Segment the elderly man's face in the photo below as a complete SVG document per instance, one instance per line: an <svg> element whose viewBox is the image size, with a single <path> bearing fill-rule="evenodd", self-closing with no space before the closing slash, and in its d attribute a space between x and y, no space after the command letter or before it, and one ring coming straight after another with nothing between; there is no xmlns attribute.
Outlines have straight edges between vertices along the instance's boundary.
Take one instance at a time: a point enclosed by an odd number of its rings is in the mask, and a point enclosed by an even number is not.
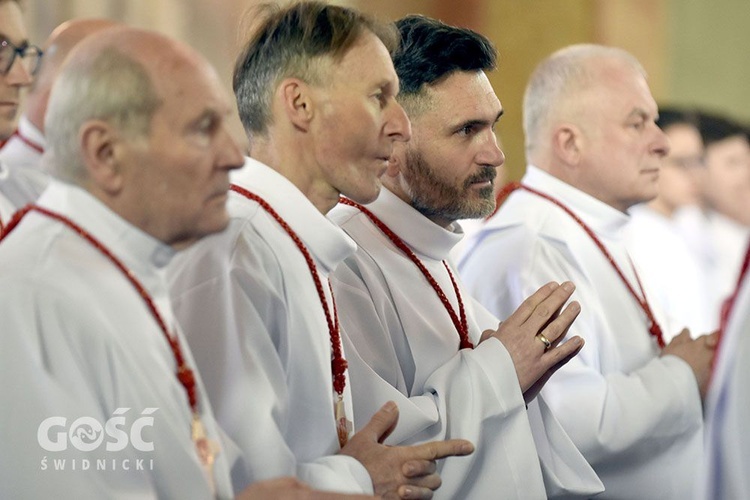
<svg viewBox="0 0 750 500"><path fill-rule="evenodd" d="M339 192L359 202L366 203L374 200L380 192L380 176L384 173L395 142L408 140L411 133L410 124L403 109L395 100L398 89L398 80L388 51L379 39L367 31L344 56L340 61L332 63L327 83L314 88L317 115L314 126L317 137L314 155L327 184Z"/></svg>
<svg viewBox="0 0 750 500"><path fill-rule="evenodd" d="M128 159L131 176L127 181L140 192L132 199L141 205L136 208L145 216L144 229L176 248L182 248L202 236L222 230L229 223L225 206L229 184L229 171L242 166L243 158L238 146L231 135L227 121L232 107L213 70L207 64L181 61L163 74L152 76L163 102L152 119L148 138L130 142L131 149Z"/></svg>
<svg viewBox="0 0 750 500"><path fill-rule="evenodd" d="M582 165L577 187L615 208L622 211L637 203L653 199L657 194L659 175L663 158L669 153L669 143L665 133L654 123L658 116L658 110L644 76L634 68L619 60L602 65L601 73L588 91L578 95L581 102L579 123L583 133L581 140Z"/></svg>
<svg viewBox="0 0 750 500"><path fill-rule="evenodd" d="M17 57L7 74L0 76L0 139L6 139L13 133L18 112L22 98L22 89L32 83L32 76L22 63L20 57ZM6 41L16 46L23 46L27 41L27 36L19 6L15 1L5 1L0 3L0 41Z"/></svg>

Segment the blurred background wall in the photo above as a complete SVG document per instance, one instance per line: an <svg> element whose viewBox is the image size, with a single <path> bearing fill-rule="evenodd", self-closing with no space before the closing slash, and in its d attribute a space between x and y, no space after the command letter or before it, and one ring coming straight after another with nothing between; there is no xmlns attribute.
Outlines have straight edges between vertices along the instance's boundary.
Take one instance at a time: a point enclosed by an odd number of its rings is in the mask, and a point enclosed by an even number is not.
<svg viewBox="0 0 750 500"><path fill-rule="evenodd" d="M750 0L361 0L337 0L332 3L354 6L392 21L408 13L420 13L482 32L496 44L500 54L500 67L490 78L507 112L497 130L507 157L506 165L508 178L518 178L524 170L523 137L521 126L521 101L526 80L537 63L557 48L573 43L590 42L619 46L633 53L647 69L652 90L658 102L703 107L750 123ZM229 89L234 58L242 42L241 21L256 0L24 0L30 36L34 43L41 44L54 27L65 20L76 17L105 17L120 20L132 25L157 30L191 44L214 63Z"/></svg>

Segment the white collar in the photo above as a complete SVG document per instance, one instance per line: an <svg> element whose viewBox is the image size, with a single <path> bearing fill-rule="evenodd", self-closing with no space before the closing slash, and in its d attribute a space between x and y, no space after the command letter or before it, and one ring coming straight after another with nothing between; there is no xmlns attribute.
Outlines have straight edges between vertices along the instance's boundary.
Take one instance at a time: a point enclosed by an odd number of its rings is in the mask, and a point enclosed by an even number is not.
<svg viewBox="0 0 750 500"><path fill-rule="evenodd" d="M521 183L554 197L569 208L597 233L611 237L618 237L629 220L629 216L571 185L532 165L529 165Z"/></svg>
<svg viewBox="0 0 750 500"><path fill-rule="evenodd" d="M252 158L246 158L243 168L231 173L231 179L233 183L250 191L267 201L297 234L325 272L330 273L344 260L356 251L356 244L347 234L320 212L306 196L288 179L270 167ZM239 195L232 193L234 200Z"/></svg>
<svg viewBox="0 0 750 500"><path fill-rule="evenodd" d="M19 120L18 125L18 132L25 138L38 145L43 149L46 149L46 140L44 134L34 125L30 121L25 115L22 115Z"/></svg>
<svg viewBox="0 0 750 500"><path fill-rule="evenodd" d="M39 205L67 217L91 234L126 265L129 269L139 274L148 273L156 269L164 269L175 254L174 249L129 223L88 192L79 187L56 180L52 180L49 186L38 200Z"/></svg>
<svg viewBox="0 0 750 500"><path fill-rule="evenodd" d="M459 243L463 236L463 232L458 224L453 223L446 229L435 223L383 186L378 198L366 207L372 212L404 241L410 247L417 253L434 260L442 260L447 259L451 250Z"/></svg>

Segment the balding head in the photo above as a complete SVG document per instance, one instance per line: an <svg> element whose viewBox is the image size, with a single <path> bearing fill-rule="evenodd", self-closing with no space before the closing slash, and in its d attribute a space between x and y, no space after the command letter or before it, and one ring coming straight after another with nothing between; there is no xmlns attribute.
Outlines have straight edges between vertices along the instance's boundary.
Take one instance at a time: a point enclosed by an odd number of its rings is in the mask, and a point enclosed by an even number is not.
<svg viewBox="0 0 750 500"><path fill-rule="evenodd" d="M585 104L582 100L582 95L593 87L600 86L602 73L609 67L624 65L645 76L645 71L637 60L629 53L619 48L590 44L580 44L566 47L554 53L537 66L531 77L526 89L523 104L523 122L527 155L532 156L545 141L555 120L564 120L576 114L579 107Z"/></svg>
<svg viewBox="0 0 750 500"><path fill-rule="evenodd" d="M65 180L81 185L126 220L165 243L180 246L225 227L228 220L224 204L229 186L228 170L241 167L243 159L237 143L232 138L228 121L233 108L216 72L206 60L186 45L156 33L130 28L117 28L93 34L76 46L66 60L52 89L46 121L48 133L48 161L53 162L50 170Z"/></svg>
<svg viewBox="0 0 750 500"><path fill-rule="evenodd" d="M111 20L90 18L92 19L75 19L64 22L53 31L47 39L43 48L44 55L27 98L25 114L32 124L40 130L44 130L44 116L46 112L50 92L55 78L63 62L72 49L85 38L100 31L120 25L116 22Z"/></svg>

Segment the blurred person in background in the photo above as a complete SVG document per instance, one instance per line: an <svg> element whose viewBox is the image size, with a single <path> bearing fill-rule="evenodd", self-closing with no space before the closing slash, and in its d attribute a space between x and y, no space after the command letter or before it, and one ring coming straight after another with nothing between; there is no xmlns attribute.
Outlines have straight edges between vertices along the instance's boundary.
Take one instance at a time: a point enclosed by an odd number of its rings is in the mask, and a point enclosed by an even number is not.
<svg viewBox="0 0 750 500"><path fill-rule="evenodd" d="M750 143L745 129L737 123L725 117L714 114L701 113L698 122L705 149L705 168L697 170L700 199L698 205L681 210L676 217L679 230L703 267L703 274L708 277L709 316L717 324L723 304L734 288L745 248L750 234Z"/></svg>
<svg viewBox="0 0 750 500"><path fill-rule="evenodd" d="M718 316L709 315L709 297L704 270L697 258L689 249L686 241L676 227L675 215L679 209L698 202L700 192L699 179L704 173L704 155L702 138L698 129L698 119L694 113L669 107L659 109L659 117L656 123L666 134L670 141L670 150L659 173L657 196L651 201L633 206L629 210L631 217L625 232L626 242L629 253L642 271L642 279L648 282L653 291L650 298L659 303L666 314L671 316L673 324L678 327L688 327L694 335L715 330L718 326Z"/></svg>

